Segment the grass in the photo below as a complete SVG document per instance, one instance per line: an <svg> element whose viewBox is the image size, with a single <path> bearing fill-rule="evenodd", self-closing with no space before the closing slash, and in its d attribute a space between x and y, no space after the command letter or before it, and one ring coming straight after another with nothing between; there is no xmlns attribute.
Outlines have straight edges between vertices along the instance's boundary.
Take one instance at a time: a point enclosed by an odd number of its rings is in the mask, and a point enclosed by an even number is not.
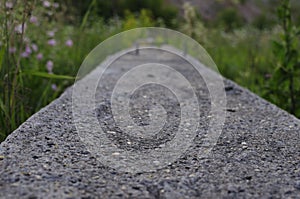
<svg viewBox="0 0 300 199"><path fill-rule="evenodd" d="M262 96L264 95L263 87L273 70L274 56L271 50L271 43L270 39L275 35L276 30L260 31L250 27L246 27L230 33L221 32L217 30L211 32L208 39L209 43L204 45L214 60L221 74L228 78L233 80L245 87L247 87L254 92Z"/></svg>

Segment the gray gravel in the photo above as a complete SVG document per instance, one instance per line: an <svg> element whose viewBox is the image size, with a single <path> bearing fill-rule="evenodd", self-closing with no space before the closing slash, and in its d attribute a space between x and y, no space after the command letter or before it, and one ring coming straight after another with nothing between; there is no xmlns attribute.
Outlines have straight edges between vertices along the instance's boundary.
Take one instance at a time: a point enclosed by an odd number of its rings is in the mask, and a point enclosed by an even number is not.
<svg viewBox="0 0 300 199"><path fill-rule="evenodd" d="M201 114L199 132L188 151L181 156L178 160L157 171L132 174L117 171L102 164L87 149L85 145L80 139L73 122L71 106L72 92L72 87L66 90L60 97L31 117L7 138L0 146L0 198L300 198L300 121L291 115L232 82L224 79L225 89L227 97L226 120L223 131L209 157L201 158L199 151L201 144L201 129L207 129L210 101L208 93L203 80L195 71L180 59L163 52L152 51L148 49L140 52L139 56L132 54L127 54L119 59L115 64L115 68L107 71L105 82L98 87L96 97L99 104L95 111L104 130L116 132L116 134L108 135L119 148L144 151L152 149L172 139L178 127L178 105L170 93L161 88L150 86L143 91L135 93L134 99L138 99L146 93L152 93L153 97L165 95L168 101L157 100L156 102L162 104L170 116L167 124L164 128L164 134L159 134L149 139L141 140L122 134L111 118L108 99L116 80L131 67L146 61L156 60L160 56L160 61L168 65L172 65L194 84L200 104ZM147 114L140 113L141 106L147 109L147 103L134 100L131 116L141 126L148 124ZM132 143L129 147L128 140Z"/></svg>

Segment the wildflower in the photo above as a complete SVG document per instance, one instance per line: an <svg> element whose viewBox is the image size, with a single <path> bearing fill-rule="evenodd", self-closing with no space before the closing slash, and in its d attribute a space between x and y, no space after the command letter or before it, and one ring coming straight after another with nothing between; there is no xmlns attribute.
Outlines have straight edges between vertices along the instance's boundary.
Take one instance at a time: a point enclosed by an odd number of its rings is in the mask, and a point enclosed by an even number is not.
<svg viewBox="0 0 300 199"><path fill-rule="evenodd" d="M56 84L52 84L51 87L52 90L55 91L57 90L57 88Z"/></svg>
<svg viewBox="0 0 300 199"><path fill-rule="evenodd" d="M53 65L54 65L52 61L50 59L48 62L47 60L46 67L48 71L48 73L52 73Z"/></svg>
<svg viewBox="0 0 300 199"><path fill-rule="evenodd" d="M43 1L43 6L47 8L51 6L51 3L48 1Z"/></svg>
<svg viewBox="0 0 300 199"><path fill-rule="evenodd" d="M32 44L31 47L34 52L37 52L38 50L38 46L36 44Z"/></svg>
<svg viewBox="0 0 300 199"><path fill-rule="evenodd" d="M59 6L59 3L55 2L54 4L53 2L53 7L56 8L60 7Z"/></svg>
<svg viewBox="0 0 300 199"><path fill-rule="evenodd" d="M9 53L13 54L14 53L16 52L16 48L14 47L10 47L9 49Z"/></svg>
<svg viewBox="0 0 300 199"><path fill-rule="evenodd" d="M31 46L26 46L25 48L25 52L29 55L33 52L32 51L30 47Z"/></svg>
<svg viewBox="0 0 300 199"><path fill-rule="evenodd" d="M5 6L7 7L5 8L12 9L13 7L13 3L11 2L6 2Z"/></svg>
<svg viewBox="0 0 300 199"><path fill-rule="evenodd" d="M31 16L29 20L30 22L31 23L32 23L36 25L38 25L38 18L35 16Z"/></svg>
<svg viewBox="0 0 300 199"><path fill-rule="evenodd" d="M72 47L73 45L73 41L70 39L68 39L65 44L67 45L65 46Z"/></svg>
<svg viewBox="0 0 300 199"><path fill-rule="evenodd" d="M21 57L25 58L29 57L30 54L27 52L25 51L21 53Z"/></svg>
<svg viewBox="0 0 300 199"><path fill-rule="evenodd" d="M48 44L51 46L55 46L56 44L56 40L54 39L50 39L49 41L48 39Z"/></svg>
<svg viewBox="0 0 300 199"><path fill-rule="evenodd" d="M36 57L38 60L42 60L43 58L43 54L42 53L38 53Z"/></svg>
<svg viewBox="0 0 300 199"><path fill-rule="evenodd" d="M20 34L24 32L25 32L27 26L24 22L24 24L20 24L18 25L14 28L15 32Z"/></svg>
<svg viewBox="0 0 300 199"><path fill-rule="evenodd" d="M50 37L54 37L55 35L55 31L54 30L52 31L47 31L47 35Z"/></svg>
<svg viewBox="0 0 300 199"><path fill-rule="evenodd" d="M27 37L24 37L23 40L25 43L29 43L30 41L31 40Z"/></svg>

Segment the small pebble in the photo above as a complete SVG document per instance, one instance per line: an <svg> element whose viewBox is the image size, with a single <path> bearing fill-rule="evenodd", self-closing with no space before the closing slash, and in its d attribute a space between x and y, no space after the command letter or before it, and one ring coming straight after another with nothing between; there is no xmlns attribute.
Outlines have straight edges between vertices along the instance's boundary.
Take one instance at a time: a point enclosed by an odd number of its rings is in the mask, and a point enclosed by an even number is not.
<svg viewBox="0 0 300 199"><path fill-rule="evenodd" d="M153 161L154 164L157 165L161 162L158 161L157 160Z"/></svg>
<svg viewBox="0 0 300 199"><path fill-rule="evenodd" d="M117 156L121 154L119 152L115 152L111 154L114 156Z"/></svg>
<svg viewBox="0 0 300 199"><path fill-rule="evenodd" d="M34 177L38 180L41 180L43 178L39 175L37 175Z"/></svg>
<svg viewBox="0 0 300 199"><path fill-rule="evenodd" d="M124 185L122 185L121 188L122 190L126 190L126 186Z"/></svg>
<svg viewBox="0 0 300 199"><path fill-rule="evenodd" d="M300 190L300 180L296 181L294 186L295 188Z"/></svg>

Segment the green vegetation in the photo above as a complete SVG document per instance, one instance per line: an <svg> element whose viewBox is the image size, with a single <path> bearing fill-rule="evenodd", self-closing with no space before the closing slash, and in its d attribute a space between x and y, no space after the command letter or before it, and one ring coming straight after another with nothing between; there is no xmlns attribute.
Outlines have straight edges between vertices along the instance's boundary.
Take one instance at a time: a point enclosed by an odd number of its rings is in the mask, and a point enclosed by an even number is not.
<svg viewBox="0 0 300 199"><path fill-rule="evenodd" d="M99 1L95 0L83 1L67 0L62 3L54 0L30 0L20 1L5 0L0 5L0 20L1 24L0 35L0 142L31 115L50 102L74 82L74 78L85 56L99 43L109 37L122 31L138 27L160 26L176 29L194 38L206 48L224 76L233 80L290 112L300 117L300 99L299 58L299 31L293 23L293 18L299 21L299 16L292 17L288 0L282 0L275 7L279 6L279 20L268 18L268 14L262 13L249 22L243 18L236 5L246 5L248 0L227 2L231 5L220 12L211 20L206 19L189 4L183 6L183 13L175 6L167 4L162 0L147 0L143 1L129 0Z"/></svg>
<svg viewBox="0 0 300 199"><path fill-rule="evenodd" d="M277 62L275 66L276 67L270 82L269 83L269 88L267 93L266 98L297 116L300 116L300 74L299 45L299 41L300 29L295 26L292 21L291 10L289 0L283 0L278 10L278 15L283 31L280 35L279 41L273 41L273 47L274 53L277 58Z"/></svg>

